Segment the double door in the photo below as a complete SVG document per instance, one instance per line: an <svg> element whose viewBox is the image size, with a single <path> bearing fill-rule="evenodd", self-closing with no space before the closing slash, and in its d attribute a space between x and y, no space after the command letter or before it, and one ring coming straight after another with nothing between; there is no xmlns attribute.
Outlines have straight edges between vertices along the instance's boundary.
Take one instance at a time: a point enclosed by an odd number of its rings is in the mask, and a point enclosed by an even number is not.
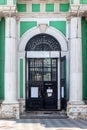
<svg viewBox="0 0 87 130"><path fill-rule="evenodd" d="M50 110L50 109L52 110L57 109L57 83L58 85L57 80L57 72L58 72L57 68L58 64L57 63L57 59L55 58L45 58L39 59L34 58L32 59L28 59L28 83L26 89L26 110Z"/></svg>

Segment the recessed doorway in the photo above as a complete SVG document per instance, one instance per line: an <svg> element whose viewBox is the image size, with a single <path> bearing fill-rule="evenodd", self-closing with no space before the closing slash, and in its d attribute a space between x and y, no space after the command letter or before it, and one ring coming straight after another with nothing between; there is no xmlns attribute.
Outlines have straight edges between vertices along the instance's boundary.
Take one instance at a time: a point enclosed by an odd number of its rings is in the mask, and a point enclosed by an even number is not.
<svg viewBox="0 0 87 130"><path fill-rule="evenodd" d="M26 96L27 94L26 101L26 109L29 110L40 110L51 109L49 110L57 109L57 71L58 73L57 68L57 63L58 63L56 58L30 58L32 59L28 59L28 81L29 81L27 90L26 91Z"/></svg>
<svg viewBox="0 0 87 130"><path fill-rule="evenodd" d="M66 58L62 58L61 55L61 47L59 43L54 37L47 34L38 34L30 39L27 44L25 48L26 53L25 56L25 80L26 84L25 93L26 109L27 111L32 110L36 110L34 111L41 110L61 110L62 108L65 109L66 93L66 85L65 72L66 68L64 67L66 62L65 61Z"/></svg>

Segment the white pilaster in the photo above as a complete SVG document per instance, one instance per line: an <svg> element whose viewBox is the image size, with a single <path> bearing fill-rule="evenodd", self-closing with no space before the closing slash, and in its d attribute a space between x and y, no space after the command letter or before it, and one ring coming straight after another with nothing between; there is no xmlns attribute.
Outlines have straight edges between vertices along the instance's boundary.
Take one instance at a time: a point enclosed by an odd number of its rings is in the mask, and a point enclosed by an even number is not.
<svg viewBox="0 0 87 130"><path fill-rule="evenodd" d="M71 24L70 29L71 27L70 38L70 97L68 106L67 111L69 117L74 118L85 118L85 116L83 115L87 114L85 112L87 111L83 111L83 107L85 107L86 109L86 107L83 102L82 99L82 50L81 35L81 18L77 17L73 18L71 18ZM86 110L85 108L84 110ZM79 114L80 112L80 116ZM72 113L74 114L71 114Z"/></svg>
<svg viewBox="0 0 87 130"><path fill-rule="evenodd" d="M17 101L17 86L16 79L17 75L16 68L17 64L16 66L17 59L15 58L17 58L16 47L17 43L16 45L16 21L15 17L6 17L5 22L5 27L6 31L5 38L5 99L4 103L5 102L9 103L7 102L16 103Z"/></svg>
<svg viewBox="0 0 87 130"><path fill-rule="evenodd" d="M5 75L4 73L5 77L5 95L1 110L0 117L5 118L19 118L19 105L17 99L17 82L16 77L17 79L17 73L16 69L17 71L16 65L17 67L16 62L17 64L17 59L16 44L17 46L16 39L16 18L14 17L6 17L5 20Z"/></svg>
<svg viewBox="0 0 87 130"><path fill-rule="evenodd" d="M81 36L81 18L72 18L71 21L71 33L70 40L71 38L70 45L70 102L76 102L74 101L78 102L77 101L81 102L82 100L82 51Z"/></svg>

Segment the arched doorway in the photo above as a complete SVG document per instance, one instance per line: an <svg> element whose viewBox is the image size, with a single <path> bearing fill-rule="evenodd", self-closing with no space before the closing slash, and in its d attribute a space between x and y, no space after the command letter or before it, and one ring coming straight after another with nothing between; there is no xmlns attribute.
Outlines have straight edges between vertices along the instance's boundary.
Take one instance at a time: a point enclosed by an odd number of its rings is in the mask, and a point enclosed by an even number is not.
<svg viewBox="0 0 87 130"><path fill-rule="evenodd" d="M25 48L26 54L26 80L27 84L26 91L26 110L54 110L61 109L60 104L60 102L58 102L58 98L60 95L61 88L60 87L60 58L61 47L59 43L53 36L46 34L39 34L37 35L36 35L29 40Z"/></svg>
<svg viewBox="0 0 87 130"><path fill-rule="evenodd" d="M35 36L30 39L27 44L25 48L26 51L61 51L61 48L59 42L52 36L48 34L39 34Z"/></svg>
<svg viewBox="0 0 87 130"><path fill-rule="evenodd" d="M18 95L19 93L19 99L23 102L20 102L22 107L25 106L24 110L29 110L27 109L26 108L26 102L27 96L29 93L26 94L28 86L28 59L33 59L31 58L38 59L39 58L43 59L56 58L57 60L57 92L57 110L61 110L62 107L65 108L64 105L64 98L68 98L69 93L68 95L69 77L69 56L67 42L66 38L59 30L55 29L54 28L49 26L46 31L45 34L49 35L47 36L52 36L53 40L54 38L57 44L58 42L57 46L59 44L61 51L53 50L55 51L49 51L46 46L46 49L48 50L38 51L33 50L31 51L26 51L25 47L29 45L28 43L29 41L37 36L39 37L42 33L41 33L39 28L37 27L31 29L24 33L24 34L21 38L19 42L19 46L18 61L19 65L18 72L22 72L20 73L18 73L18 82L19 90ZM63 88L66 87L66 92L63 93L63 92L65 89ZM66 70L66 75L64 71L64 70ZM64 86L64 83L66 82L66 85ZM66 81L65 80L65 74L66 76ZM49 47L52 48L52 46ZM41 46L43 45L39 45ZM38 47L40 48L42 47ZM62 69L62 73L61 71ZM62 91L62 95L61 93ZM63 100L63 104L62 102ZM64 69L65 68L67 69Z"/></svg>

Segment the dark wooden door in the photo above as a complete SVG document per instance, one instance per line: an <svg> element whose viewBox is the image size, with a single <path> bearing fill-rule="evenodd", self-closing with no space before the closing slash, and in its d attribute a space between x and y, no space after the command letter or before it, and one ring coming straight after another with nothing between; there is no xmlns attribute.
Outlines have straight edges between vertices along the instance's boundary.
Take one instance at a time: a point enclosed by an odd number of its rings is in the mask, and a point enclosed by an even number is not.
<svg viewBox="0 0 87 130"><path fill-rule="evenodd" d="M44 58L40 59L28 59L28 84L26 90L26 110L38 110L53 109L57 109L57 59L53 58Z"/></svg>
<svg viewBox="0 0 87 130"><path fill-rule="evenodd" d="M57 83L55 82L44 82L44 108L47 109L57 109Z"/></svg>

